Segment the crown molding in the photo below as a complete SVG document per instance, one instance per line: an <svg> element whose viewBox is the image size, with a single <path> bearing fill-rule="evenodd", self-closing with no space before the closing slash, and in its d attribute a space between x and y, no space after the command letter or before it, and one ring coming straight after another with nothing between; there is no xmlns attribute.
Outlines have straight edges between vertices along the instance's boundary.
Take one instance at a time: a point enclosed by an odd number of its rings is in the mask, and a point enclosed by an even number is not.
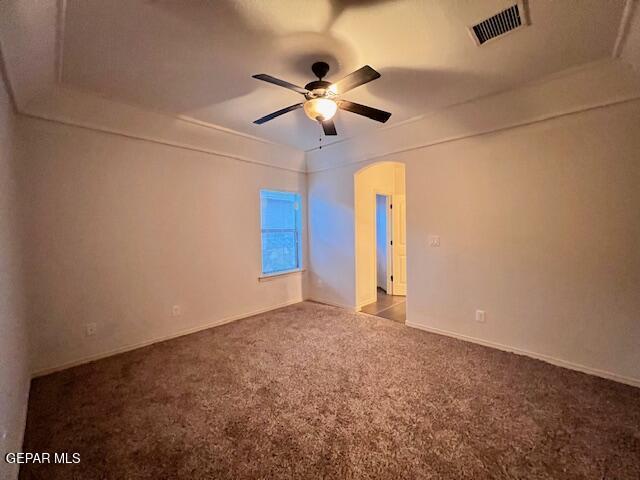
<svg viewBox="0 0 640 480"><path fill-rule="evenodd" d="M459 136L454 136L405 148L395 150L376 155L372 155L362 159L356 160L339 165L325 167L311 170L307 168L306 174L325 172L353 165L359 165L381 160L387 157L395 155L423 149L435 146L471 138L479 137L511 130L536 124L546 122L565 117L572 116L591 111L603 109L633 102L640 101L640 94L636 96L582 107L564 112L560 112L539 118L511 124L506 126Z"/></svg>
<svg viewBox="0 0 640 480"><path fill-rule="evenodd" d="M146 110L152 113L159 114L207 128L270 145L275 145L288 148L299 151L304 151L287 144L277 142L253 135L242 132L210 122L199 120L189 116L158 111L148 107L107 97L102 97L94 92L74 86L75 87L67 87L63 82L65 30L67 5L67 0L58 0L57 4L55 49L56 53L55 66L57 87L76 90L88 95L92 95L102 98L107 98L112 102L140 109Z"/></svg>
<svg viewBox="0 0 640 480"><path fill-rule="evenodd" d="M632 17L637 11L638 0L626 0L620 22L617 38L610 57L594 62L569 69L523 85L451 105L443 109L426 113L395 123L383 126L329 143L304 151L283 143L276 142L187 116L155 111L149 108L99 96L93 92L84 92L76 87L72 89L103 101L108 100L114 105L120 105L146 112L152 115L162 115L168 119L245 139L254 142L286 149L293 152L299 152L306 158L307 168L298 170L278 166L258 160L251 160L255 163L296 171L321 171L309 167L309 160L319 156L320 152L330 154L339 152L349 144L372 136L385 135L389 131L395 129L410 128L414 124L436 118L444 112L485 99L571 75L619 57L624 45ZM213 154L222 153L210 149L176 142L155 136L142 135L112 126L95 125L97 123L80 118L71 118L51 112L45 115L40 115L31 108L19 108L14 93L0 47L0 72L4 79L14 110L32 118L40 118L47 121L60 121L60 123L128 137L172 146L179 148L193 149ZM67 8L67 0L56 0L57 9L55 34L56 50L55 68L56 76L56 87L71 89L62 84L65 35L65 23ZM425 142L419 146L412 146L408 149L419 148L478 135L546 120L603 106L597 102L568 112L562 111L540 118L530 119L494 129L457 136L449 136L433 142ZM357 159L358 163L370 159L390 155L390 152L381 152L380 155L368 155L364 158ZM249 160L241 156L237 159ZM407 150L397 149L396 152Z"/></svg>
<svg viewBox="0 0 640 480"><path fill-rule="evenodd" d="M92 93L84 93L77 89L71 89L56 81L49 90L48 95L53 98L58 92L69 92L82 95L92 99L93 104L83 105L78 109L79 115L71 115L67 112L48 111L39 104L36 98L24 105L20 105L17 101L5 58L3 49L0 43L0 76L4 82L11 106L15 114L26 118L95 131L104 134L113 135L206 154L277 169L299 173L306 172L303 152L290 146L273 142L182 116L176 116L106 99ZM108 121L102 125L89 115L105 105L99 102L107 102L112 108L127 109L126 115L150 115L148 124L153 124L148 130L152 135L107 125ZM252 150L248 145L256 142L273 148L263 157L287 157L289 166L282 165L262 160L263 156L258 153L254 155L244 155L208 147L201 129L212 131L225 136L239 137L245 140L244 148L236 141L228 142L246 152ZM66 0L59 0L57 4L56 53L56 62L54 66L57 79L61 79L62 69L64 18L63 12L66 8ZM172 139L165 135L157 135L170 123L182 127L182 134L189 130L185 138L190 137L191 142ZM300 168L295 168L295 162L300 164ZM296 156L300 156L299 161L294 160ZM201 140L193 143L193 138Z"/></svg>
<svg viewBox="0 0 640 480"><path fill-rule="evenodd" d="M114 136L151 143L164 146L201 153L213 156L231 159L242 162L297 173L306 173L306 169L298 169L280 166L243 156L190 145L178 142L166 141L161 139L128 133L123 131L119 131L112 129L93 126L69 120L63 120L39 114L34 114L23 112L18 112L19 116L24 118L61 125L67 126Z"/></svg>
<svg viewBox="0 0 640 480"><path fill-rule="evenodd" d="M240 137L263 144L281 147L301 152L303 151L287 144L276 142L232 129L216 124L196 119L187 115L175 114L169 113L131 102L116 99L106 95L100 95L90 90L75 86L70 86L62 82L58 82L55 88L70 92L76 92L99 99L108 101L115 105L120 105L136 109L175 120L177 120L216 131L222 132Z"/></svg>
<svg viewBox="0 0 640 480"><path fill-rule="evenodd" d="M640 77L631 67L621 60L606 59L577 67L552 75L518 88L482 97L415 118L400 125L394 125L375 131L373 135L357 136L341 143L306 153L307 163L307 173L315 173L373 161L393 155L441 144L547 121L557 118L640 99Z"/></svg>
<svg viewBox="0 0 640 480"><path fill-rule="evenodd" d="M640 0L626 0L618 28L616 39L609 58L605 58L567 69L561 71L533 81L504 90L494 92L445 107L440 110L445 110L456 106L474 102L483 98L501 94L528 86L573 74L577 71L584 69L591 68L596 65L608 62L611 59L618 59L621 55L629 30L633 15L638 9L638 4ZM419 121L433 114L435 112L427 112L399 122L379 127L376 131L382 131L399 127ZM361 132L353 136L342 138L334 142L318 147L314 147L304 151L308 153L328 148L369 134L372 132Z"/></svg>
<svg viewBox="0 0 640 480"><path fill-rule="evenodd" d="M525 88L544 84L559 79L572 76L579 72L596 68L609 64L612 58L606 57L595 61L571 67L525 83L506 89L500 90L466 100L462 102L452 104L442 108L428 112L391 124L381 126L373 131L361 132L355 135L343 138L335 142L306 150L305 153L310 153L327 149L341 144L347 142L368 136L374 132L378 133L412 124L432 117L453 108L472 104L485 99L520 90Z"/></svg>

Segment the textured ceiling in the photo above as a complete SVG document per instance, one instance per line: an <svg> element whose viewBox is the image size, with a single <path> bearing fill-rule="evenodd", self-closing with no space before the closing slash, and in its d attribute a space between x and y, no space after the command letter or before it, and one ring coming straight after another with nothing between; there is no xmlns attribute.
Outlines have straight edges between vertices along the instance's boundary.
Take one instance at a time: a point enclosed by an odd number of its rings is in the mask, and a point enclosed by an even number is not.
<svg viewBox="0 0 640 480"><path fill-rule="evenodd" d="M443 107L516 86L557 71L611 55L623 8L623 0L529 0L531 26L477 48L466 28L514 3L502 0L274 0L202 1L180 0L67 0L63 44L62 83L115 100L175 115L181 115L305 150L319 146L320 128L299 110L260 126L251 123L259 117L304 99L297 93L251 79L254 73L267 73L302 86L314 78L309 67L315 60L326 60L332 67L327 79L336 80L367 63L382 73L382 78L346 94L344 98L392 112L391 124ZM338 112L335 122L340 136L321 140L324 144L380 127L377 123L347 112Z"/></svg>

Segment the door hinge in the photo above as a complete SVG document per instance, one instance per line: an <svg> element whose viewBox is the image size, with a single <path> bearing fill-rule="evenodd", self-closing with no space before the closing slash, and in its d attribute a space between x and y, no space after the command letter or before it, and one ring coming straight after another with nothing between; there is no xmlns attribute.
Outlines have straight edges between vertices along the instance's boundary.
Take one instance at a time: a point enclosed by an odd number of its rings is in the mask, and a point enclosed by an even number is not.
<svg viewBox="0 0 640 480"><path fill-rule="evenodd" d="M391 274L390 279L393 283L393 275L392 276Z"/></svg>
<svg viewBox="0 0 640 480"><path fill-rule="evenodd" d="M393 241L391 239L390 243L391 247L393 245Z"/></svg>
<svg viewBox="0 0 640 480"><path fill-rule="evenodd" d="M393 206L391 203L389 207L391 210L393 207Z"/></svg>

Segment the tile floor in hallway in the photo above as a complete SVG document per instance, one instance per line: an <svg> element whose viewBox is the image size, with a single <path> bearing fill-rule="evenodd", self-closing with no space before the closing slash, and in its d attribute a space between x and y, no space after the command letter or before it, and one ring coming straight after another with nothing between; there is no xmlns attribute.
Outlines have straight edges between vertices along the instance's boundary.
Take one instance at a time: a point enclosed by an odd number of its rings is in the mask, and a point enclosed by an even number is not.
<svg viewBox="0 0 640 480"><path fill-rule="evenodd" d="M361 312L392 320L400 323L404 323L406 319L406 296L399 296L389 295L382 289L378 287L377 296L377 301L362 307Z"/></svg>

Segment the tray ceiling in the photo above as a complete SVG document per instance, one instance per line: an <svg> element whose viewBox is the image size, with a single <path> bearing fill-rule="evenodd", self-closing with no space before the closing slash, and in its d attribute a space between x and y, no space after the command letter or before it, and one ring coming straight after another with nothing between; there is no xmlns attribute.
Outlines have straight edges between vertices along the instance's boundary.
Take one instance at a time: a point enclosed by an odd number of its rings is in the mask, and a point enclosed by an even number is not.
<svg viewBox="0 0 640 480"><path fill-rule="evenodd" d="M582 0L578 1L530 0L528 4L531 25L478 47L469 34L468 27L515 3L501 0L468 1L404 0L397 1L367 0L216 1L140 0L67 0L64 16L61 80L65 85L150 110L187 117L304 150L335 141L379 128L381 124L341 111L334 118L340 136L330 139L321 136L320 128L298 110L258 127L251 122L266 114L300 101L302 97L291 91L268 85L251 78L254 73L267 73L302 86L314 78L309 68L314 61L325 60L331 65L328 80L336 80L367 63L382 73L382 78L346 94L344 98L392 112L390 125L431 111L527 83L546 75L611 55L625 2L621 1Z"/></svg>

